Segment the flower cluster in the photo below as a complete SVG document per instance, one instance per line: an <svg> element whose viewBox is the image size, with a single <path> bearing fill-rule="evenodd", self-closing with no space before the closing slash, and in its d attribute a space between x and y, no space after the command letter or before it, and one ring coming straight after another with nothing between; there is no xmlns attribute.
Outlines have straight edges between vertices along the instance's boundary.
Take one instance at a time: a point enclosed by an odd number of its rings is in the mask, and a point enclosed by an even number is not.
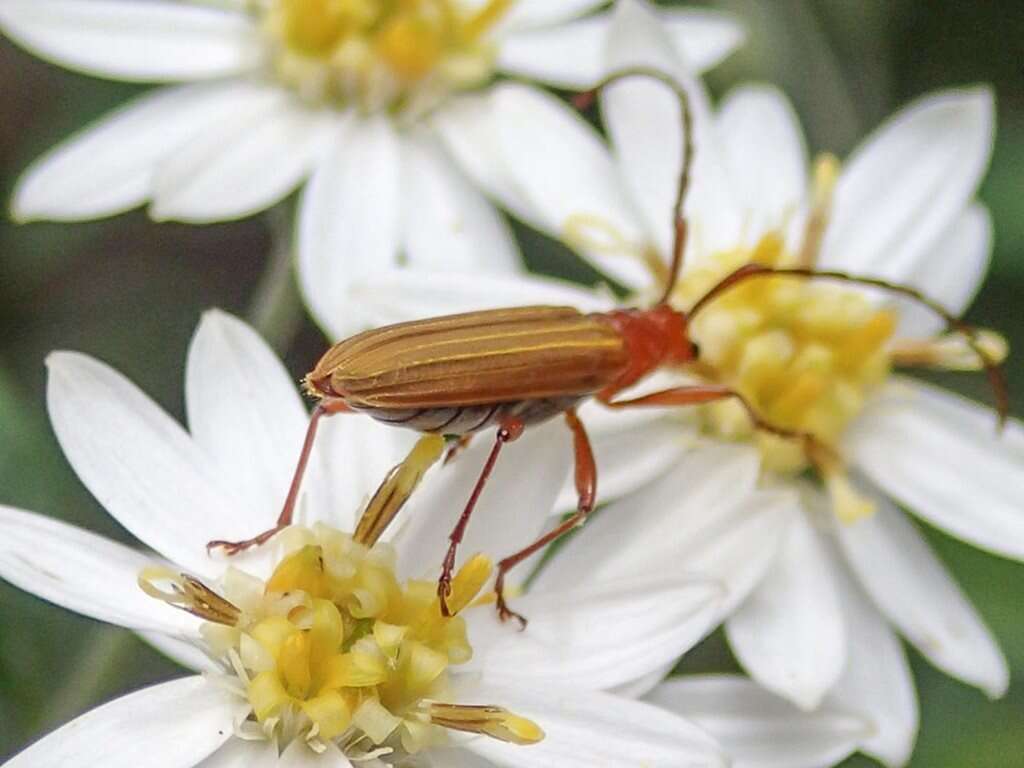
<svg viewBox="0 0 1024 768"><path fill-rule="evenodd" d="M998 697L1010 676L997 640L900 506L946 532L994 553L1024 560L1022 424L1005 413L1004 338L960 321L987 271L993 226L976 193L993 151L994 100L985 86L940 91L903 108L843 160L826 153L811 159L792 105L775 87L741 84L714 106L699 76L739 45L744 33L728 15L657 7L635 0L395 0L7 0L0 9L0 32L58 65L106 78L162 84L35 161L13 192L14 218L82 221L149 204L152 217L201 223L238 218L280 205L301 185L294 231L298 281L313 318L336 339L380 325L470 311L536 305L578 324L584 340L545 340L546 327L516 326L520 347L489 351L500 330L468 330L466 317L381 332L412 346L408 359L373 360L371 395L359 401L332 378L340 353L303 381L320 401L310 422L293 378L254 329L219 310L203 315L184 368L188 431L115 370L86 355L57 351L47 360L52 429L80 481L144 548L130 547L32 512L0 506L0 578L59 606L133 631L193 673L131 694L81 716L11 758L8 767L142 762L174 768L254 765L367 767L830 766L859 750L892 767L909 761L918 729L918 703L901 635L940 670ZM568 246L625 291L627 311L611 292L527 274L503 211ZM679 658L719 626L748 677L670 675ZM896 372L923 369L988 373L997 408L988 409ZM487 348L503 391L456 398L452 370ZM587 91L600 99L603 134L566 102L541 86ZM567 347L584 349L568 374L588 384L549 392ZM508 360L526 350L543 366L519 389ZM545 546L592 511L597 518L558 547ZM433 433L430 461L421 463L413 429ZM529 623L503 621L506 597ZM420 389L399 392L413 369ZM497 440L469 436L497 426ZM239 542L228 555L209 545Z"/></svg>

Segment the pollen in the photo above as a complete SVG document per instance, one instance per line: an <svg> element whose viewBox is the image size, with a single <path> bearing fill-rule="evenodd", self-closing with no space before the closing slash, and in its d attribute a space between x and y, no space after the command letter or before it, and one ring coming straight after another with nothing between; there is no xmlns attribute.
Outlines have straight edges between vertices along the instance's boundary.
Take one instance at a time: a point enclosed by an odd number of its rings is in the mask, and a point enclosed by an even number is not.
<svg viewBox="0 0 1024 768"><path fill-rule="evenodd" d="M780 277L747 282L721 296L693 321L692 335L702 350L702 375L740 391L766 421L782 428L811 433L826 445L835 446L850 421L859 413L868 394L888 376L891 360L888 345L896 327L896 316L888 309L879 309L857 291L833 284ZM813 464L801 443L756 431L740 405L724 401L707 407L704 426L712 433L732 439L751 439L758 443L767 469L795 474ZM767 234L751 249L739 249L717 255L703 266L689 271L679 290L681 303L692 303L728 273L749 262L773 266L791 266L797 257L787 251L780 235Z"/></svg>
<svg viewBox="0 0 1024 768"><path fill-rule="evenodd" d="M514 0L492 0L482 3L459 0L264 0L256 5L268 43L273 74L309 100L356 107L368 112L428 107L448 92L478 86L490 78L494 70L495 51L491 33L512 5Z"/></svg>
<svg viewBox="0 0 1024 768"><path fill-rule="evenodd" d="M472 732L515 744L533 744L544 736L538 725L498 706L464 706L450 702L449 671L473 658L464 619L456 614L475 601L489 582L493 568L490 558L477 554L454 577L449 605L454 616L442 615L434 581L398 581L394 554L385 544L368 547L348 535L322 524L310 529L294 526L282 535L285 553L266 582L229 568L216 590L193 578L160 568L147 568L138 579L146 593L207 620L202 630L210 655L223 661L224 687L247 699L252 714L239 728L242 737L278 740L279 745L303 738L317 752L328 742L337 744L352 761L386 754L401 757L445 741L447 731Z"/></svg>

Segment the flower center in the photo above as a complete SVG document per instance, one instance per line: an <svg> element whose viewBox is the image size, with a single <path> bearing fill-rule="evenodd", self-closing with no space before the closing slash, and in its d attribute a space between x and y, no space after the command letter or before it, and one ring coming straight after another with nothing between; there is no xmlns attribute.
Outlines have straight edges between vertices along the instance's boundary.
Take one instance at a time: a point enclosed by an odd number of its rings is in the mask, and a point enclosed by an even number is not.
<svg viewBox="0 0 1024 768"><path fill-rule="evenodd" d="M201 629L211 654L224 662L223 684L248 700L252 713L240 736L278 739L280 744L303 737L315 751L328 741L338 744L349 758L410 755L444 740L445 729L477 733L519 744L535 743L544 736L536 725L501 708L447 704L449 667L467 662L472 656L464 618L442 616L433 581L410 581L402 585L396 578L391 550L379 545L370 549L328 526L318 525L312 530L292 527L284 536L288 552L266 583L232 568L224 575L223 598L194 579L151 568L139 577L145 591L209 620ZM493 567L486 557L476 556L455 577L449 605L455 614L472 603L489 578ZM172 592L158 591L155 582L170 581Z"/></svg>
<svg viewBox="0 0 1024 768"><path fill-rule="evenodd" d="M889 310L877 308L859 292L835 284L781 277L748 281L723 294L694 319L690 333L701 348L701 375L710 380L731 386L743 394L766 421L782 428L811 433L828 446L836 446L844 429L861 410L867 394L888 376L891 362L888 344L895 330L896 316ZM809 465L802 443L755 431L742 407L737 402L723 401L705 409L705 427L718 437L757 440L767 469L790 473L800 472ZM796 257L785 250L781 236L769 233L752 249L741 249L717 254L702 266L690 270L677 291L677 297L684 306L692 303L733 270L751 262L776 267L793 266Z"/></svg>
<svg viewBox="0 0 1024 768"><path fill-rule="evenodd" d="M450 92L484 84L494 71L495 48L489 34L515 0L491 0L470 10L461 0L261 0L258 5L271 51L271 63L276 76L310 100L355 106L365 111L428 109Z"/></svg>

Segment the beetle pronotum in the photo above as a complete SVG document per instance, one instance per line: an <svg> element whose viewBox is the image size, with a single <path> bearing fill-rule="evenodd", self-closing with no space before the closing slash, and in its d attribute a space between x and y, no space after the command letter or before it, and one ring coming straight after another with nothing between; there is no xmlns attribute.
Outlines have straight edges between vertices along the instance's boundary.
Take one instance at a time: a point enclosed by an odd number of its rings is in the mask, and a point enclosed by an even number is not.
<svg viewBox="0 0 1024 768"><path fill-rule="evenodd" d="M290 523L320 418L337 413L364 413L380 421L434 435L461 438L496 425L495 442L452 534L437 590L445 614L457 549L479 497L504 445L517 439L525 428L562 414L573 436L577 511L533 543L499 562L495 587L500 617L517 616L507 606L502 591L507 571L583 522L596 502L597 470L586 431L576 414L577 404L592 396L608 407L698 405L733 397L745 408L755 428L801 442L813 464L829 460L831 449L810 434L767 423L738 391L718 384L698 384L667 389L631 399L616 399L623 391L658 368L697 362L700 353L688 336L688 322L716 298L740 283L762 277L824 278L878 288L914 300L941 316L950 330L962 333L990 376L1001 420L1009 410L1001 369L976 340L976 331L913 288L873 278L799 267L780 268L748 263L720 281L685 313L668 305L683 262L688 227L682 213L692 164L691 115L686 93L671 77L650 68L631 68L606 76L588 95L625 77L651 77L673 90L680 102L684 127L683 159L672 214L675 231L671 262L661 298L653 307L586 314L569 307L540 306L482 311L397 324L359 334L333 346L305 378L306 391L319 399L310 420L303 449L277 525L246 542L211 541L231 553L265 542ZM442 441L434 436L432 446L420 443L415 478L396 468L381 487L361 525L375 530L366 537L373 540L402 504L426 467L440 456Z"/></svg>

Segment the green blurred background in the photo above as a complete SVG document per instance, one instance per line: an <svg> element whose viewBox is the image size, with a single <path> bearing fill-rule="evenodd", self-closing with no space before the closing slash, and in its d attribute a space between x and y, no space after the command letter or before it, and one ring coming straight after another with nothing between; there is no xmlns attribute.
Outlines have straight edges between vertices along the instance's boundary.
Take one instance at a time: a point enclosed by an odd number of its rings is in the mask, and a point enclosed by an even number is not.
<svg viewBox="0 0 1024 768"><path fill-rule="evenodd" d="M273 319L258 310L275 266L266 218L200 228L150 222L137 211L111 220L77 225L34 224L20 227L0 219L0 502L52 515L112 536L128 539L78 483L49 429L45 408L44 355L55 348L82 350L113 364L175 415L183 416L183 359L201 310L215 305L264 323L297 379L317 356L325 341L287 299ZM980 193L997 222L993 273L969 318L1002 329L1018 352L1024 348L1024 2L925 3L908 0L723 0L713 4L740 14L749 28L749 44L709 77L716 94L747 78L776 82L789 92L804 120L811 148L844 154L887 114L916 96L933 89L979 82L993 83L998 95L998 136L992 168ZM0 757L13 752L44 731L117 694L176 675L176 667L130 635L70 614L0 584ZM979 553L938 533L926 532L1000 639L1014 673L1009 695L996 703L940 674L911 651L922 709L922 728L912 767L1024 766L1024 566ZM141 89L74 75L46 65L0 39L0 195L6 201L18 173L46 148ZM587 278L588 273L570 255L535 234L520 231L532 265L547 272ZM720 636L713 637L682 662L683 671L735 669ZM1018 355L1009 365L1016 404L1024 403L1024 358ZM943 382L982 397L983 385L967 376ZM870 761L854 757L845 766L870 765Z"/></svg>

